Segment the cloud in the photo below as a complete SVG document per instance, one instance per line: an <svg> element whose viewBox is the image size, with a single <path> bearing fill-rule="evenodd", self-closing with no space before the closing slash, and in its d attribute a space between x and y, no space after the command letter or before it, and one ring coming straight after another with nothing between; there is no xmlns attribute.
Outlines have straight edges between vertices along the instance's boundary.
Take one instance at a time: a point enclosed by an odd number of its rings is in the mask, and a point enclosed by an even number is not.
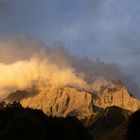
<svg viewBox="0 0 140 140"><path fill-rule="evenodd" d="M98 77L103 77L108 80L122 81L130 90L132 92L136 94L138 93L139 89L137 85L133 80L133 77L129 77L123 74L119 66L113 63L109 64L99 60L94 61L89 59L88 57L80 57L69 53L67 49L66 50L62 42L55 45L50 48L46 46L43 42L37 39L33 39L24 35L16 37L9 37L0 41L0 53L1 51L0 60L0 88L9 90L18 89L22 89L31 87L35 82L37 85L44 84L53 84L57 86L65 86L67 85L75 87L79 89L85 89L83 90L93 91L92 85Z"/></svg>
<svg viewBox="0 0 140 140"><path fill-rule="evenodd" d="M0 18L7 18L11 17L12 13L11 8L11 6L15 0L0 0Z"/></svg>
<svg viewBox="0 0 140 140"><path fill-rule="evenodd" d="M47 48L43 47L45 46L43 42L39 40L33 39L22 34L22 35L11 37L5 38L0 40L0 54L1 52L0 58L0 62L5 63L10 63L15 62L19 60L24 60L30 58L31 56L35 56L39 54L43 55L43 53L45 53L47 49Z"/></svg>
<svg viewBox="0 0 140 140"><path fill-rule="evenodd" d="M35 86L41 86L40 84L46 85L51 84L55 85L55 86L59 87L67 85L79 88L86 88L86 82L83 80L77 77L73 69L66 67L60 68L58 65L51 63L46 59L41 60L37 58L32 58L28 60L26 60L18 61L12 64L5 65L5 64L0 63L0 88L14 89L22 89L31 88L35 83Z"/></svg>

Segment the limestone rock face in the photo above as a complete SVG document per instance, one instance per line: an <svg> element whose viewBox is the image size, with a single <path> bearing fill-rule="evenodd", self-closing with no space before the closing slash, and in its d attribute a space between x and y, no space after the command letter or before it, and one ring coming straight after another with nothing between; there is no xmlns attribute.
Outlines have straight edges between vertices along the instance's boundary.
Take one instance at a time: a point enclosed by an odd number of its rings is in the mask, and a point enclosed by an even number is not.
<svg viewBox="0 0 140 140"><path fill-rule="evenodd" d="M140 107L140 101L129 93L129 92L121 83L117 82L114 82L110 83L110 82L104 86L101 87L95 95L94 93L93 103L97 106L102 107L100 108L105 108L111 106L117 106L122 108L125 109L132 111L132 112L138 110Z"/></svg>
<svg viewBox="0 0 140 140"><path fill-rule="evenodd" d="M51 85L45 86L41 89L37 90L22 91L18 91L9 95L5 100L7 102L11 102L16 101L21 103L24 107L28 107L36 109L41 109L45 113L48 115L60 117L73 116L81 120L89 120L98 112L107 107L113 106L117 106L123 109L129 110L133 112L140 108L140 101L136 98L132 96L129 92L122 84L118 82L108 81L104 79L97 79L93 84L92 92L81 91L75 88L74 88L67 86L60 88L56 87L55 85Z"/></svg>
<svg viewBox="0 0 140 140"><path fill-rule="evenodd" d="M63 116L63 117L70 116L74 116L80 119L85 119L90 116L93 115L93 102L92 95L88 93L83 91L79 91L76 89L68 87L58 88L57 88L53 86L49 86L42 90L40 92L38 95L24 99L21 102L21 104L25 107L29 107L42 110L47 114L53 116L58 116L56 117Z"/></svg>

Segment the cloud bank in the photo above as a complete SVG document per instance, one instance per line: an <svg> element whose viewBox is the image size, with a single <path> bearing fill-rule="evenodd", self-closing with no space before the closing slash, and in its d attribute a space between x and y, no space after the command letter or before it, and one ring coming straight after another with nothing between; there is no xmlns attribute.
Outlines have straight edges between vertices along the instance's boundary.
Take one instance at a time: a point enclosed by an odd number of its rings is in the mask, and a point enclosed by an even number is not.
<svg viewBox="0 0 140 140"><path fill-rule="evenodd" d="M40 85L53 84L59 87L65 86L67 85L81 89L92 91L92 85L97 77L103 77L108 80L122 81L133 93L137 94L139 89L136 84L131 77L129 77L123 74L120 69L116 64L108 64L100 60L93 61L86 57L80 57L70 54L61 43L51 47L47 47L42 41L35 39L29 37L24 35L16 37L9 37L1 40L0 43L0 86L1 92L7 89L7 91L12 90L29 88L35 85L40 86Z"/></svg>

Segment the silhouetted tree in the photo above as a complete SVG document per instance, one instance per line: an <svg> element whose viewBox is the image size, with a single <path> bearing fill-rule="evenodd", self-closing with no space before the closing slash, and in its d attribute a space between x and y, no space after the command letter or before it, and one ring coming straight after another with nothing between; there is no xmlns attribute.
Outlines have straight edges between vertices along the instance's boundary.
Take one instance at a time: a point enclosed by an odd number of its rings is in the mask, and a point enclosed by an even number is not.
<svg viewBox="0 0 140 140"><path fill-rule="evenodd" d="M134 113L132 115L129 120L128 124L127 139L128 140L140 140L140 110L139 110Z"/></svg>
<svg viewBox="0 0 140 140"><path fill-rule="evenodd" d="M87 129L82 125L80 121L79 121L75 118L67 117L69 118L54 118L46 116L41 110L34 110L30 108L24 108L18 103L8 104L7 106L0 109L0 140L49 140L54 140L58 139L63 140L90 140L91 138L89 134Z"/></svg>

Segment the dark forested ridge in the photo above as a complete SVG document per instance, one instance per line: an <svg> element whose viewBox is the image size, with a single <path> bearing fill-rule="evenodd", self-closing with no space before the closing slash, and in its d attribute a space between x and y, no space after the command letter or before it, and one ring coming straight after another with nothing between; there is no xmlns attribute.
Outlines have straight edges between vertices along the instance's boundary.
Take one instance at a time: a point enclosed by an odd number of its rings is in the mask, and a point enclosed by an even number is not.
<svg viewBox="0 0 140 140"><path fill-rule="evenodd" d="M3 108L4 104L0 104L0 140L55 140L59 139L64 140L90 140L91 138L89 134L87 129L81 124L81 122L76 119L71 117L65 118L54 118L46 116L43 112L39 110L35 110L28 108L24 108L18 103L15 103L7 105Z"/></svg>
<svg viewBox="0 0 140 140"><path fill-rule="evenodd" d="M77 119L73 117L59 118L48 116L45 114L40 110L28 108L24 108L18 103L9 104L1 103L0 106L0 140L55 140L59 139L64 140L117 140L139 140L140 138L140 110L137 111L131 115L131 112L127 110L124 110L120 108L115 106L107 108L96 115L93 119L90 126L86 127L78 120Z"/></svg>
<svg viewBox="0 0 140 140"><path fill-rule="evenodd" d="M125 140L125 137L127 129L127 123L128 119L131 115L131 112L127 110L125 110L116 106L111 106L113 107L108 107L105 109L101 111L94 117L90 126L89 125L89 130L96 140Z"/></svg>

